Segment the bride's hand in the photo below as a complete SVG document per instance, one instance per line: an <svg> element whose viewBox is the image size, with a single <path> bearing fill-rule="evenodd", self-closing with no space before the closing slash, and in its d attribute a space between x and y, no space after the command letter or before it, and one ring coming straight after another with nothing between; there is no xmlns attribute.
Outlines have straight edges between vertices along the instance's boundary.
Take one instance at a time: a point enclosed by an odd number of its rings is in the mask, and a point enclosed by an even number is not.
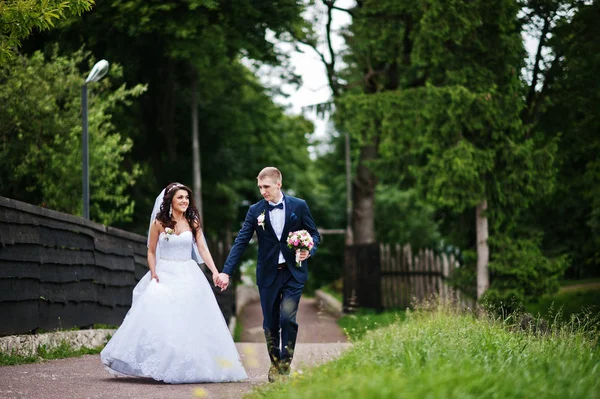
<svg viewBox="0 0 600 399"><path fill-rule="evenodd" d="M221 289L221 291L226 290L229 284L229 275L225 273L221 273L218 275L219 281L219 286Z"/></svg>
<svg viewBox="0 0 600 399"><path fill-rule="evenodd" d="M215 273L213 273L212 277L214 285L220 288L220 283L219 274Z"/></svg>
<svg viewBox="0 0 600 399"><path fill-rule="evenodd" d="M158 275L155 273L151 273L151 280L154 279L156 279L157 284L159 281Z"/></svg>

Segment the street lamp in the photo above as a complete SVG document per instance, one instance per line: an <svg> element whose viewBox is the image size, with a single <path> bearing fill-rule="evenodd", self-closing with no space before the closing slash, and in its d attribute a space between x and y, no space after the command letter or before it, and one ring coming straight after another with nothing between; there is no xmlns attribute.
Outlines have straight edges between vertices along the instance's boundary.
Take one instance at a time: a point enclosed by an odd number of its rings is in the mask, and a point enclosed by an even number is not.
<svg viewBox="0 0 600 399"><path fill-rule="evenodd" d="M83 196L83 217L89 220L89 164L88 141L88 123L87 84L91 82L97 82L108 73L109 65L107 60L99 60L93 67L82 86L82 128L83 132L82 141L82 155L83 161L82 174Z"/></svg>

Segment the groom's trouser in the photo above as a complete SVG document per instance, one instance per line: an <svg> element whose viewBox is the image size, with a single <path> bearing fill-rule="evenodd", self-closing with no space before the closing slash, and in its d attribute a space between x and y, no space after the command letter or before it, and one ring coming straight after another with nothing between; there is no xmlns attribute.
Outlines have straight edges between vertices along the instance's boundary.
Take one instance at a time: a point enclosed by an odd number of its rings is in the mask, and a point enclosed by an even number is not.
<svg viewBox="0 0 600 399"><path fill-rule="evenodd" d="M290 364L292 360L294 350L298 331L298 325L296 321L296 316L300 299L304 285L296 280L291 273L287 266L278 270L276 278L272 285L267 288L259 288L259 291L264 319L263 324L267 346L272 363L276 365L280 362Z"/></svg>

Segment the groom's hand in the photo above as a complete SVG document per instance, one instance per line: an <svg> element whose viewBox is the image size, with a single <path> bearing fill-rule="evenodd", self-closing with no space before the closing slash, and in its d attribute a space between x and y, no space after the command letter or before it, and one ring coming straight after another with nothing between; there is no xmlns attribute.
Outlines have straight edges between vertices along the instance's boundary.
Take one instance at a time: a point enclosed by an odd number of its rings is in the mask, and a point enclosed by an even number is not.
<svg viewBox="0 0 600 399"><path fill-rule="evenodd" d="M310 252L307 250L303 250L305 249L301 250L300 251L300 261L303 261L310 257Z"/></svg>
<svg viewBox="0 0 600 399"><path fill-rule="evenodd" d="M227 289L227 288L229 284L229 275L225 273L221 273L218 275L219 283L219 287L223 290Z"/></svg>

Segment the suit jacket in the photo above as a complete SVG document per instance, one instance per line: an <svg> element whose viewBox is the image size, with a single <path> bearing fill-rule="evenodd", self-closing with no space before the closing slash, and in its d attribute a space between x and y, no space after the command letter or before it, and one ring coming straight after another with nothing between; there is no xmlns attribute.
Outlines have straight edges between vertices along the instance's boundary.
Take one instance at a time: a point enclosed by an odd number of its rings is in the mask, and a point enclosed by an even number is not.
<svg viewBox="0 0 600 399"><path fill-rule="evenodd" d="M276 277L280 250L292 274L297 281L303 284L308 280L308 264L306 260L301 263L301 267L296 267L295 252L288 247L286 242L289 232L306 229L313 238L315 244L311 251L311 257L314 255L320 242L320 236L308 207L305 201L288 195L284 195L285 209L285 222L280 241L276 236L270 221L268 206L268 202L264 199L250 206L242 227L237 236L224 266L223 272L230 275L240 262L241 257L255 231L258 237L258 258L256 274L258 287L269 287ZM264 227L258 225L258 217L265 212Z"/></svg>

